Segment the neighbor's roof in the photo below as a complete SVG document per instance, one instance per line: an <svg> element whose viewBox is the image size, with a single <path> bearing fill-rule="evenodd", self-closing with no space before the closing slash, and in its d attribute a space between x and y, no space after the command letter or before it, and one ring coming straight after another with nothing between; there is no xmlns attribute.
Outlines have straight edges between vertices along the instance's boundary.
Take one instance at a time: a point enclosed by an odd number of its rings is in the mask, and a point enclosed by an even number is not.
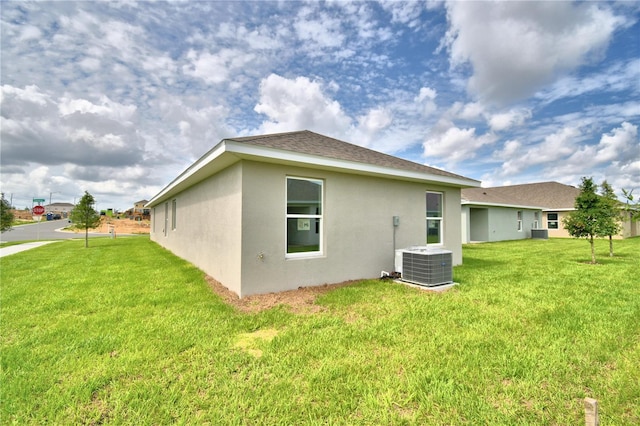
<svg viewBox="0 0 640 426"><path fill-rule="evenodd" d="M59 202L55 202L57 203L52 203L47 205L46 207L75 207L75 205L71 203Z"/></svg>
<svg viewBox="0 0 640 426"><path fill-rule="evenodd" d="M375 175L404 180L428 182L457 187L476 187L480 185L479 181L439 169L406 160L305 130L294 132L224 139L187 169L152 199L147 205L152 206L225 168L237 161L244 159L281 164L288 164L326 170L338 170L343 172L370 175Z"/></svg>
<svg viewBox="0 0 640 426"><path fill-rule="evenodd" d="M479 204L513 206L531 206L538 207L545 210L568 210L574 208L575 198L579 195L580 191L578 188L556 182L543 182L537 183L485 188L466 188L462 189L461 196L465 204Z"/></svg>

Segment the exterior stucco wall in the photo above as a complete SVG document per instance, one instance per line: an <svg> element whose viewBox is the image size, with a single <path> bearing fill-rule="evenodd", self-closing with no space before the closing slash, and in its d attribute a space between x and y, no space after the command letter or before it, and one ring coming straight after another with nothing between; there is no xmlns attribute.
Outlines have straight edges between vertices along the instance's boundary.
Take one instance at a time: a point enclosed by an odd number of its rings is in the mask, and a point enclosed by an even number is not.
<svg viewBox="0 0 640 426"><path fill-rule="evenodd" d="M566 211L551 211L547 212L543 212L543 227L548 230L548 236L551 238L559 238L557 237L565 238L569 238L571 237L567 231L564 228L562 220L570 212ZM547 218L548 213L558 213L558 229L553 229L549 228L548 223L548 216Z"/></svg>
<svg viewBox="0 0 640 426"><path fill-rule="evenodd" d="M571 238L571 236L565 229L562 221L571 211L549 211L547 212L543 212L543 226L548 229L548 232L549 237L562 238ZM633 237L640 235L640 221L631 221L629 217L625 215L623 221L620 223L621 227L620 233L613 238L618 239ZM558 213L558 229L549 229L548 226L548 213Z"/></svg>
<svg viewBox="0 0 640 426"><path fill-rule="evenodd" d="M489 210L489 241L498 241L513 240L531 238L531 230L534 219L534 211L515 208L506 208L494 207ZM517 215L518 210L522 212L522 230L518 232Z"/></svg>
<svg viewBox="0 0 640 426"><path fill-rule="evenodd" d="M241 291L241 274L242 196L242 163L236 163L223 171L191 187L153 208L152 213L151 239L181 257L192 263L239 295ZM172 229L172 199L176 199L176 228ZM165 219L165 208L169 216ZM164 231L166 222L167 229L166 236Z"/></svg>
<svg viewBox="0 0 640 426"><path fill-rule="evenodd" d="M445 248L452 250L455 265L462 262L460 221L460 190L456 189L378 178L278 165L244 161L242 185L242 286L241 297L246 295L295 289L301 286L309 286L355 279L378 277L382 270L392 271L394 267L394 237L393 216L400 216L400 224L395 230L395 248L403 248L413 245L424 245L426 240L426 219L425 194L427 190L444 192L444 222ZM286 176L314 178L324 180L323 254L319 256L304 258L286 258Z"/></svg>
<svg viewBox="0 0 640 426"><path fill-rule="evenodd" d="M534 226L535 218L535 213L538 212L538 227L542 225L541 221L542 213L538 210L519 208L492 206L482 206L466 205L461 208L466 213L462 215L463 227L467 227L468 231L463 240L463 244L474 241L498 241L513 240L531 238L531 230ZM518 232L518 211L522 212L522 230Z"/></svg>

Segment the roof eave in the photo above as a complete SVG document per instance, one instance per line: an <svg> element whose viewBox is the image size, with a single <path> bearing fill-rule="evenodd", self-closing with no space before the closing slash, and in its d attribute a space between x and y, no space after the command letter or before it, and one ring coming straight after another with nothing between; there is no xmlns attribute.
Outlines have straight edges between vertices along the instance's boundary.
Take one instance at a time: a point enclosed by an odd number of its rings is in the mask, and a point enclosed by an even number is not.
<svg viewBox="0 0 640 426"><path fill-rule="evenodd" d="M512 204L493 202L479 202L468 200L463 199L461 203L463 205L474 205L492 207L518 208L532 210L543 210L543 208L539 206L534 206L522 205Z"/></svg>
<svg viewBox="0 0 640 426"><path fill-rule="evenodd" d="M288 164L303 165L309 168L332 170L355 174L386 177L402 180L421 182L432 182L448 186L462 187L480 187L480 182L475 180L461 177L447 176L400 169L346 160L336 159L317 155L301 153L253 145L232 141L227 141L227 149L242 158L263 161L280 164Z"/></svg>
<svg viewBox="0 0 640 426"><path fill-rule="evenodd" d="M480 182L475 180L461 177L447 176L393 168L352 161L335 159L327 157L253 145L226 139L218 144L166 186L147 203L144 207L152 207L168 199L179 192L199 182L242 159L281 164L295 165L318 169L331 170L355 174L384 177L407 181L436 183L441 185L462 188L480 187Z"/></svg>

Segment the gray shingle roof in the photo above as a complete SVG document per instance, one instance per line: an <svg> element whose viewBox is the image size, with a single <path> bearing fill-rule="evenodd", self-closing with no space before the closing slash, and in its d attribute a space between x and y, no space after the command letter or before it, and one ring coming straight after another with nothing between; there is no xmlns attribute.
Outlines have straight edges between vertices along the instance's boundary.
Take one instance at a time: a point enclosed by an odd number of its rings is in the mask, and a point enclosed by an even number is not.
<svg viewBox="0 0 640 426"><path fill-rule="evenodd" d="M536 206L546 209L570 209L574 208L575 199L581 191L578 188L556 182L543 182L537 183L485 188L463 188L461 194L462 198L470 202L497 204L502 204Z"/></svg>
<svg viewBox="0 0 640 426"><path fill-rule="evenodd" d="M229 140L259 146L336 159L356 162L397 169L408 170L417 172L468 180L475 182L475 180L439 169L406 160L356 145L306 130L302 131L244 137L225 138Z"/></svg>

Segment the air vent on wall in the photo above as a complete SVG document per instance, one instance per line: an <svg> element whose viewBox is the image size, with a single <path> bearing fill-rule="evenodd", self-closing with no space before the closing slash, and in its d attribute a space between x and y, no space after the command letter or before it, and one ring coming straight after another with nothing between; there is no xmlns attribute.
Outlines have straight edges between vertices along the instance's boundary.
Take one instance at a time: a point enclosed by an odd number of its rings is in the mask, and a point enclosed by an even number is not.
<svg viewBox="0 0 640 426"><path fill-rule="evenodd" d="M453 283L452 258L452 251L435 248L430 248L426 246L417 246L396 251L396 271L401 273L401 280L424 286L435 286Z"/></svg>

